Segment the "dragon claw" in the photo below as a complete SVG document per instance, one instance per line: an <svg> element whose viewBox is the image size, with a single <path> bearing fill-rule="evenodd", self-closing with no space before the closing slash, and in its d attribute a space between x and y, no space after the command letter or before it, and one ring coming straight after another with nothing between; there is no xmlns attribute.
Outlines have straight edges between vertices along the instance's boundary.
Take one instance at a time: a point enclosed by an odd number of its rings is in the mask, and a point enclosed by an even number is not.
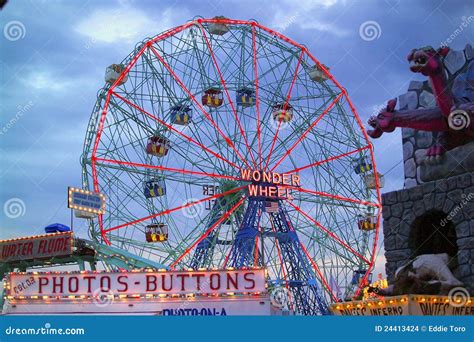
<svg viewBox="0 0 474 342"><path fill-rule="evenodd" d="M443 154L444 154L446 150L444 146L437 144L435 144L426 151L426 161L430 164L434 164L438 163L442 160Z"/></svg>

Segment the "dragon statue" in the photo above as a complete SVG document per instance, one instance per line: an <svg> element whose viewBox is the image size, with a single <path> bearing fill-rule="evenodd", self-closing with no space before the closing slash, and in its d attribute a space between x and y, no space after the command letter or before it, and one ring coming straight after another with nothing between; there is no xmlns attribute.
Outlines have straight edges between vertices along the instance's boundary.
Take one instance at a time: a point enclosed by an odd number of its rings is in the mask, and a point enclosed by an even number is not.
<svg viewBox="0 0 474 342"><path fill-rule="evenodd" d="M435 51L431 46L418 49L413 49L407 58L410 63L410 70L428 77L436 102L436 108L422 108L411 110L395 110L397 98L388 101L386 108L368 120L368 124L373 128L366 131L371 138L379 138L384 132L392 132L398 127L411 128L417 130L433 132L433 142L431 147L427 149L426 154L429 160L440 160L442 155L447 151L470 142L474 140L474 80L467 78L457 78L450 85L443 60L450 51L449 47L442 47ZM467 75L474 74L474 60L468 67Z"/></svg>

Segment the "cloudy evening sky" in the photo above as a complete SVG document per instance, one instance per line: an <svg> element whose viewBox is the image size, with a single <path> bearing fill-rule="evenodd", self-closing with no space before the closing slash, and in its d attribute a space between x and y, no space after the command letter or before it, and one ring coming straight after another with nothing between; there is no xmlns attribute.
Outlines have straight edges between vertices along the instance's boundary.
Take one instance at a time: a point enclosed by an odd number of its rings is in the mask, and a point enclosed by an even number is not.
<svg viewBox="0 0 474 342"><path fill-rule="evenodd" d="M329 67L334 76L347 90L364 122L389 99L405 92L411 80L422 80L422 76L409 73L406 55L412 48L430 45L437 47L457 30L465 18L474 15L474 1L342 1L336 0L206 1L140 1L136 0L104 1L11 0L0 13L1 34L0 39L0 206L13 198L20 198L25 204L25 214L15 218L8 217L4 210L0 211L0 239L39 233L45 225L54 222L69 223L69 212L66 206L67 185L81 185L81 168L79 163L86 128L96 97L97 90L102 87L105 67L124 58L142 39L183 23L196 16L211 17L219 15L237 19L253 19L307 46L308 50ZM379 170L387 175L384 192L403 187L402 151L400 133L398 131L374 142L376 159ZM474 22L453 38L450 47L461 50L468 43L474 44ZM374 21L381 28L374 40L363 40L359 33L360 26L367 21ZM20 36L12 39L4 28L13 21L20 22ZM85 223L77 222L76 230L80 236L86 234ZM383 270L383 257L376 269Z"/></svg>

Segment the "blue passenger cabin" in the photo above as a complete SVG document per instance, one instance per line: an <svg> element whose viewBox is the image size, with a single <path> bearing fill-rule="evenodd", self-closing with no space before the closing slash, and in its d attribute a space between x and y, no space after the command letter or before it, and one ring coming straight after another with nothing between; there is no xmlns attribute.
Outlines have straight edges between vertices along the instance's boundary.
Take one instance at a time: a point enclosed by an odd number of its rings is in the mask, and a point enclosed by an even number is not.
<svg viewBox="0 0 474 342"><path fill-rule="evenodd" d="M253 89L247 88L242 88L236 91L236 99L237 105L239 105L243 107L250 107L255 105L256 98L255 97L255 92Z"/></svg>
<svg viewBox="0 0 474 342"><path fill-rule="evenodd" d="M156 178L145 182L144 187L144 194L146 198L150 198L162 196L166 194L166 187L165 180L162 178Z"/></svg>
<svg viewBox="0 0 474 342"><path fill-rule="evenodd" d="M192 116L192 109L188 106L182 105L178 105L171 108L171 124L184 125L182 126L187 125L191 122Z"/></svg>

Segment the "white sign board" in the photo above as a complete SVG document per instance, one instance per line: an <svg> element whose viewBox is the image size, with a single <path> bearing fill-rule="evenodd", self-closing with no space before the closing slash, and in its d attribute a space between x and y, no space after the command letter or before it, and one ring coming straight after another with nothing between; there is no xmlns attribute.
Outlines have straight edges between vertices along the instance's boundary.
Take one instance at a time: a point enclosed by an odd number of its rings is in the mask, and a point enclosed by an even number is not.
<svg viewBox="0 0 474 342"><path fill-rule="evenodd" d="M243 270L188 271L138 272L84 272L72 273L68 272L46 273L10 273L8 296L15 298L20 297L43 296L92 296L98 293L110 293L114 295L133 295L137 296L151 294L151 295L210 294L265 292L265 273L263 269L247 269Z"/></svg>
<svg viewBox="0 0 474 342"><path fill-rule="evenodd" d="M76 210L80 212L95 214L104 214L106 204L105 195L85 190L72 187L68 187L68 208Z"/></svg>

